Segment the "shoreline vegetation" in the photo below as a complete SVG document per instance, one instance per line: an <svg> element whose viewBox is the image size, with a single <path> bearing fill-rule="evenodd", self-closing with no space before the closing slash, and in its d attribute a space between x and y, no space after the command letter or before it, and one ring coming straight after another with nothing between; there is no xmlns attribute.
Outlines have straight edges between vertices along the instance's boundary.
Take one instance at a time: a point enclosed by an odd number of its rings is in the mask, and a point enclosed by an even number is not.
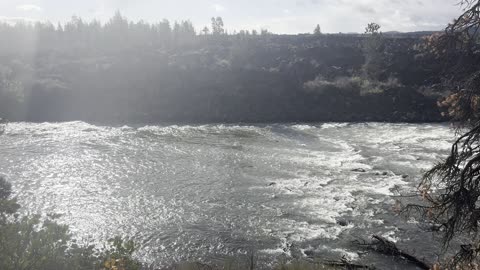
<svg viewBox="0 0 480 270"><path fill-rule="evenodd" d="M44 217L38 215L30 216L21 216L19 212L20 206L12 195L12 185L0 176L0 270L52 270L56 269L83 270L152 270L156 269L171 270L243 270L266 269L257 267L256 256L253 252L249 254L227 259L222 264L208 264L197 262L183 262L168 267L156 268L152 265L143 264L134 257L138 246L133 240L117 236L111 239L100 248L92 245L79 244L71 235L68 226L59 224L54 220L59 217L51 213ZM286 259L273 262L271 269L280 270L310 270L371 269L375 269L374 266L360 265L341 257L338 261L324 260L318 258L300 259L301 260ZM423 262L397 249L394 244L383 238L375 236L377 241L369 244L365 243L360 244L387 255L392 256L397 256L407 262L418 265L424 269L430 269Z"/></svg>
<svg viewBox="0 0 480 270"><path fill-rule="evenodd" d="M101 247L85 244L79 244L70 233L68 226L59 224L55 220L59 217L54 214L48 214L44 217L38 215L28 216L22 216L19 212L20 206L15 198L12 198L12 185L0 176L0 270L51 270L55 269L84 270L221 270L242 270L267 269L257 265L257 256L254 252L229 258L218 264L207 264L199 262L182 262L166 267L157 268L153 266L142 263L135 258L135 252L139 247L133 240L118 236L111 239ZM321 270L361 269L374 270L376 266L360 264L350 261L344 257L337 260L326 260L321 258L310 257L299 259L279 259L268 269L283 270ZM400 262L428 270L430 265L418 258L397 248L394 243L380 236L373 235L371 242L358 242L352 243L360 249L367 250L395 258Z"/></svg>
<svg viewBox="0 0 480 270"><path fill-rule="evenodd" d="M21 216L19 212L20 206L12 195L12 185L0 176L0 270L52 270L56 269L83 270L152 270L156 269L175 270L242 270L247 269L252 270L257 269L255 255L252 253L243 259L236 258L228 259L221 265L211 265L198 262L180 263L169 267L157 268L142 263L135 259L134 253L138 247L134 241L117 236L111 239L101 248L91 245L79 244L71 235L68 226L59 224L54 220L59 217L51 213L44 217L38 215L30 216ZM279 261L272 269L285 270L310 270L323 269L327 270L342 269L375 269L369 267L355 264L343 259L338 261L315 261L300 260L291 262L285 261Z"/></svg>

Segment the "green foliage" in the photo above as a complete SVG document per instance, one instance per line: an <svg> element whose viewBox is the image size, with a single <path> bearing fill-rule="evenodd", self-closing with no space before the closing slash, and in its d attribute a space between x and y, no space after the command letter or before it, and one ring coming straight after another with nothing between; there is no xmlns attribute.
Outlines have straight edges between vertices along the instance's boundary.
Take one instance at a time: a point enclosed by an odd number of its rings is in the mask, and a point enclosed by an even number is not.
<svg viewBox="0 0 480 270"><path fill-rule="evenodd" d="M67 233L67 228L57 224L49 220L41 221L39 216L18 218L17 216L13 216L20 207L16 202L16 200L11 198L11 184L7 182L4 178L0 178L0 269L8 270L47 269L67 269L66 257L68 246L67 244L70 239Z"/></svg>
<svg viewBox="0 0 480 270"><path fill-rule="evenodd" d="M213 17L211 18L212 24L212 34L215 35L220 35L225 34L224 25L223 19L220 17Z"/></svg>
<svg viewBox="0 0 480 270"><path fill-rule="evenodd" d="M20 207L17 203L15 199L10 198L12 191L12 187L10 183L5 180L6 179L1 176L0 177L0 226L6 224L7 218L11 215L17 212Z"/></svg>
<svg viewBox="0 0 480 270"><path fill-rule="evenodd" d="M0 118L11 119L17 118L16 112L18 112L18 108L22 106L25 98L25 93L23 85L16 77L16 75L13 69L9 67L0 64ZM0 125L2 124L0 121Z"/></svg>
<svg viewBox="0 0 480 270"><path fill-rule="evenodd" d="M11 196L12 191L11 186L4 178L0 177L0 269L5 270L139 270L143 266L131 256L136 248L132 240L123 240L119 237L112 239L108 250L99 252L92 246L81 246L76 244L71 235L67 226L56 223L53 215L45 218L38 216L27 216L19 217L17 212L20 207Z"/></svg>
<svg viewBox="0 0 480 270"><path fill-rule="evenodd" d="M381 27L379 24L372 22L373 23L369 23L365 29L365 34L376 35L382 34L379 31Z"/></svg>
<svg viewBox="0 0 480 270"><path fill-rule="evenodd" d="M0 269L10 270L21 270L34 269L38 270L57 269L67 269L72 266L72 269L79 269L77 266L70 265L70 260L68 252L68 242L70 239L67 227L59 225L49 220L41 221L40 217L37 216L33 217L24 217L18 220L2 225L0 229Z"/></svg>
<svg viewBox="0 0 480 270"><path fill-rule="evenodd" d="M272 34L267 30L269 29L261 29L260 33L261 33L262 36L266 36L270 34Z"/></svg>
<svg viewBox="0 0 480 270"><path fill-rule="evenodd" d="M402 86L397 79L391 77L387 81L383 82L369 79L357 76L349 77L340 77L333 80L326 80L320 76L315 79L315 80L304 83L304 88L306 91L323 94L328 93L332 94L336 92L353 95L358 95L379 94L383 93L387 90L399 88Z"/></svg>
<svg viewBox="0 0 480 270"><path fill-rule="evenodd" d="M136 249L134 241L130 239L125 240L118 236L109 240L110 248L104 252L103 256L104 266L106 270L140 270L142 266L139 262L133 259L132 256Z"/></svg>
<svg viewBox="0 0 480 270"><path fill-rule="evenodd" d="M364 72L367 77L376 80L380 80L385 79L385 72L387 68L388 61L385 54L386 42L383 34L379 31L381 27L375 23L370 23L366 28L366 35L363 47L365 58L365 63L363 67Z"/></svg>
<svg viewBox="0 0 480 270"><path fill-rule="evenodd" d="M209 34L210 32L209 28L206 26L202 29L201 33L202 32L204 36L205 34L205 36Z"/></svg>

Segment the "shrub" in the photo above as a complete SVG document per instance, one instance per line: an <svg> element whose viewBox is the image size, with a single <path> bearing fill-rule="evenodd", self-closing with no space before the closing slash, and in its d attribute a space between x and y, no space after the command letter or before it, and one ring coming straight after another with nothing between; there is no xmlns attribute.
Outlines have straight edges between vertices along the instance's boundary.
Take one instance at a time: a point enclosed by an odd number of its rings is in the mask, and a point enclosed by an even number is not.
<svg viewBox="0 0 480 270"><path fill-rule="evenodd" d="M109 248L103 251L98 251L92 246L83 246L77 245L71 236L68 226L62 225L55 222L55 216L51 215L44 220L39 215L31 217L27 216L19 217L18 210L20 206L11 195L12 191L11 186L4 178L0 176L0 269L5 270L64 270L139 270L143 266L132 257L135 247L134 242L117 237L109 241Z"/></svg>
<svg viewBox="0 0 480 270"><path fill-rule="evenodd" d="M304 83L304 90L308 92L316 93L320 94L331 93L331 91L341 92L347 94L357 94L361 95L374 94L378 94L382 93L387 90L400 87L401 85L397 79L393 77L388 78L388 80L384 81L371 80L367 78L357 76L349 77L339 77L332 81L325 80L323 77L319 76L315 80Z"/></svg>

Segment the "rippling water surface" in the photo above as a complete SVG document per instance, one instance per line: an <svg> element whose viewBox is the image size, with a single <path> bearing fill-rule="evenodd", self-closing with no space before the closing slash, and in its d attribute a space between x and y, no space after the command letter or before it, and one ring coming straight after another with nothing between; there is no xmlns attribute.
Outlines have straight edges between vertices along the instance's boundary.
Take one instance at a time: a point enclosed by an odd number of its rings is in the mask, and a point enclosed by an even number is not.
<svg viewBox="0 0 480 270"><path fill-rule="evenodd" d="M163 265L189 260L213 261L254 250L258 255L260 265L278 256L294 258L312 255L335 258L343 256L360 261L365 260L351 244L352 240L375 233L419 250L431 244L428 236L422 235L413 221L406 221L396 216L393 210L395 189L406 193L417 184L420 173L445 156L454 134L447 126L430 124L380 124L376 123L346 124L230 126L226 125L118 127L96 126L81 122L36 124L26 123L11 123L0 138L0 172L12 182L25 213L61 213L60 222L68 224L76 235L86 241L101 241L115 235L130 235L142 246L137 255L144 261ZM381 265L394 264L386 259L374 258Z"/></svg>

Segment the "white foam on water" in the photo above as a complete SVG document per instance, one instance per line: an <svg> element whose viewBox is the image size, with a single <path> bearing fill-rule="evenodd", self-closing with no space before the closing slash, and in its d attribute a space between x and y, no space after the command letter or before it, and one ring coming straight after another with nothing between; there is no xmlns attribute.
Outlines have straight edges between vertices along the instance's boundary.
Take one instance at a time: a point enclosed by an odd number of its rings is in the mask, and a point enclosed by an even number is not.
<svg viewBox="0 0 480 270"><path fill-rule="evenodd" d="M322 124L321 127L322 129L337 128L341 128L346 127L350 124L348 123L324 123L326 124Z"/></svg>
<svg viewBox="0 0 480 270"><path fill-rule="evenodd" d="M339 254L336 257L342 258L343 257L350 261L355 261L359 259L359 254L355 252L351 251L347 249L337 248L333 248L333 249L330 247L325 245L321 245L316 248L309 247L308 249L301 249L302 253L305 254L305 251L309 250L320 253L326 253L324 252Z"/></svg>
<svg viewBox="0 0 480 270"><path fill-rule="evenodd" d="M282 235L283 236L279 236L279 238L281 242L279 246L275 248L269 249L263 249L258 252L268 254L272 255L276 255L283 254L289 256L291 256L291 243L286 237Z"/></svg>
<svg viewBox="0 0 480 270"><path fill-rule="evenodd" d="M330 170L335 169L347 170L359 168L368 169L372 167L367 164L361 162L365 160L363 156L358 153L347 150L345 151L332 153L328 152L323 152L319 150L311 150L302 148L298 148L300 149L285 150L279 153L276 157L288 162L295 164L302 165L311 166Z"/></svg>
<svg viewBox="0 0 480 270"><path fill-rule="evenodd" d="M317 127L310 125L302 125L298 124L296 125L292 125L291 127L298 130L303 131L314 129Z"/></svg>
<svg viewBox="0 0 480 270"><path fill-rule="evenodd" d="M294 203L298 208L303 209L304 214L321 221L331 224L336 224L337 218L342 216L346 212L355 210L349 205L355 201L355 199L351 194L339 192L334 189L331 189L327 192L322 194L317 197L313 197L303 198Z"/></svg>
<svg viewBox="0 0 480 270"><path fill-rule="evenodd" d="M84 122L77 121L72 122L58 123L35 123L19 122L7 123L5 131L5 135L51 135L55 134L62 135L67 135L79 134L79 131L104 131L108 128L104 127L92 125Z"/></svg>
<svg viewBox="0 0 480 270"><path fill-rule="evenodd" d="M281 248L277 248L275 249L263 249L258 251L261 253L263 253L271 255L275 255L284 254L285 252L285 250Z"/></svg>
<svg viewBox="0 0 480 270"><path fill-rule="evenodd" d="M398 229L396 227L392 227L390 226L385 228L389 229L393 229L391 230L386 232L381 235L384 238L394 243L397 243L400 239L394 235L398 232Z"/></svg>
<svg viewBox="0 0 480 270"><path fill-rule="evenodd" d="M410 184L403 180L402 176L387 176L383 177L370 177L362 179L362 185L359 185L353 189L357 191L363 191L370 194L376 194L388 196L394 195L391 189L397 186L402 186Z"/></svg>
<svg viewBox="0 0 480 270"><path fill-rule="evenodd" d="M289 219L284 219L280 221L281 228L284 228L276 235L283 235L290 242L301 242L309 240L320 239L337 239L340 234L345 230L353 228L353 225L351 224L347 226L342 226L334 224L314 224L304 221L297 221Z"/></svg>
<svg viewBox="0 0 480 270"><path fill-rule="evenodd" d="M192 126L188 125L182 126L177 125L163 126L146 126L138 128L138 131L150 132L154 133L158 135L193 135L197 134L210 135L236 135L240 137L245 136L250 136L257 135L266 137L271 134L268 128L264 128L256 126L242 125L225 125L204 125Z"/></svg>
<svg viewBox="0 0 480 270"><path fill-rule="evenodd" d="M419 171L432 165L432 160L420 160L416 153L408 153L409 145L428 148L431 146L423 143L432 141L439 136L444 143L439 147L447 146L448 138L451 134L444 130L438 131L436 127L424 134L415 127L409 127L407 131L399 131L401 125L397 126L388 124L375 127L368 125L359 125L363 131L368 130L367 134L357 133L352 139L361 138L361 145L373 145L379 149L378 156L364 156L351 141L339 137L331 133L323 134L322 130L327 129L335 130L345 128L353 129L355 126L344 124L327 124L320 128L309 125L296 125L292 128L317 136L319 142L324 143L330 146L327 151L321 149L312 149L312 143L304 144L292 149L277 149L275 158L281 162L300 169L293 173L288 171L290 178L270 179L275 185L268 187L274 193L297 197L292 203L299 213L324 224L300 224L296 223L294 227L283 224L286 230L293 231L288 239L292 241L302 241L320 238L335 239L343 232L357 225L366 228L382 226L385 221L374 217L385 210L378 211L373 209L374 205L389 204L394 204L394 200L389 196L394 195L393 188L412 185L413 174L407 179L401 175L396 175L386 168L381 168L387 166L394 166ZM355 221L343 227L337 225L338 220L342 220L345 215L358 218L358 225ZM397 240L393 231L385 235L388 239ZM384 158L382 151L390 151L392 155Z"/></svg>
<svg viewBox="0 0 480 270"><path fill-rule="evenodd" d="M313 150L308 148L280 149L276 150L276 160L286 164L291 164L295 168L303 168L293 173L288 171L285 172L290 178L270 179L266 180L274 184L270 186L265 184L264 188L270 189L276 194L287 196L295 196L296 198L293 202L293 206L303 215L307 216L322 224L297 223L292 226L290 222L281 223L283 230L292 231L288 239L292 241L303 241L321 238L326 239L336 239L342 232L352 228L355 224L351 223L344 227L337 225L337 221L347 214L362 216L363 223L382 224L382 220L372 218L376 213L372 210L358 210L368 206L391 201L388 197L393 194L391 189L396 186L400 186L409 184L400 176L396 176L390 173L386 175L375 175L378 171L372 171L372 167L364 156L346 141L336 138L329 138L319 134L318 138L335 146L338 150L334 152L327 152L320 150ZM383 200L377 199L367 200L363 203L357 199L371 195L383 195L387 197ZM307 130L314 135L318 128L309 126L295 127L302 130ZM362 169L366 173L354 172L353 169ZM416 161L414 157L408 156L409 161Z"/></svg>
<svg viewBox="0 0 480 270"><path fill-rule="evenodd" d="M451 143L455 136L451 129L446 126L440 126L404 124L387 124L371 123L369 124L358 124L354 127L360 128L360 129L356 136L359 140L367 142L371 144L392 147L396 146L399 147L405 147L410 145L425 148L432 150L447 149L450 147Z"/></svg>
<svg viewBox="0 0 480 270"><path fill-rule="evenodd" d="M89 209L79 213L82 219L88 220L88 212L98 214L95 206L76 204L96 192L102 208L123 214L125 219L109 220L99 214L95 223L82 224L81 218L75 219L84 231L95 231L99 226L132 228L131 221L151 223L150 233L155 233L172 223L178 224L179 228L186 222L220 222L226 208L230 198L221 196L225 193L246 186L249 195L258 193L261 207L234 207L238 215L252 215L248 226L257 228L260 233L280 239L280 246L261 251L268 254L289 254L293 244L320 239L336 240L351 229L375 232L397 242L396 227L385 227L386 222L380 218L388 213L388 205L393 203L391 188L416 186L415 179L421 169L429 168L435 159L443 157L443 149L448 150L452 135L448 128L441 126L398 124L349 124L297 125L281 127L293 129L292 136L277 134L272 127L221 125L181 126L109 127L96 126L81 122L36 124L14 123L8 124L5 139L24 146L25 140L33 146L40 139L51 148L42 159L34 160L30 167L22 168L38 179L42 191L62 190L72 196L59 195L57 204L64 209ZM6 173L19 177L26 187L25 206L55 208L54 202L41 205L43 195L34 191L28 179L5 163L1 165L9 169ZM213 218L191 198L203 197L200 205L214 197L220 202L208 204L218 210ZM137 201L135 196L118 197L119 191L128 193L129 189L150 194L147 201ZM331 251L356 259L359 255L340 247L325 247ZM184 195L167 207L163 198L170 196L172 192ZM203 180L215 179L215 187L201 187ZM165 244L165 253L183 243ZM146 209L147 215L134 216L135 209ZM241 232L242 228L236 228L238 234L252 234L247 237L257 237L252 231ZM73 154L61 152L69 147L79 150ZM232 148L215 147L218 141ZM408 170L409 178L402 178L403 170ZM120 206L132 209L131 213L123 210ZM52 173L50 168L57 168L58 172ZM195 209L194 214L189 214L188 209ZM137 159L130 159L132 155L138 155ZM152 207L144 208L148 201ZM221 250L223 246L211 244ZM59 189L47 189L53 185ZM169 184L176 187L173 192ZM92 168L98 173L92 175ZM55 181L64 178L68 181Z"/></svg>
<svg viewBox="0 0 480 270"><path fill-rule="evenodd" d="M345 257L346 259L351 261L355 261L359 259L359 257L358 253L349 251L346 249L335 248L330 251L336 252L342 255L341 256L341 257Z"/></svg>

